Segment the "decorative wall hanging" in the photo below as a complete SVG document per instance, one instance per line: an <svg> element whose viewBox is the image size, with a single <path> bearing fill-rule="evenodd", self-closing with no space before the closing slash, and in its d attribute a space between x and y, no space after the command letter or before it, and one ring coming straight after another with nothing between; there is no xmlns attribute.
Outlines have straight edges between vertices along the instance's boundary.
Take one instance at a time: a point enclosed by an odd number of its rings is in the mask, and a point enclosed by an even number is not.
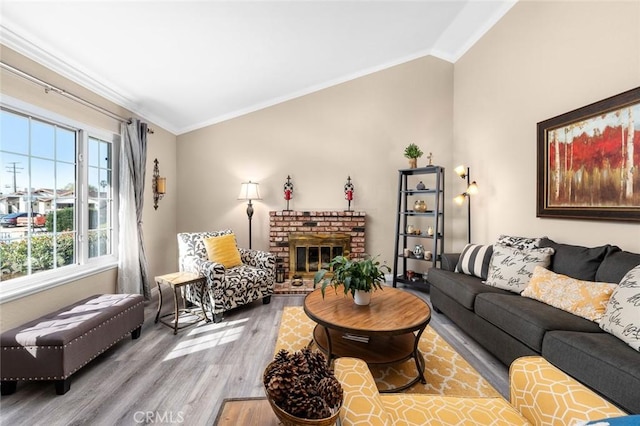
<svg viewBox="0 0 640 426"><path fill-rule="evenodd" d="M345 182L344 188L345 198L348 202L348 207L347 211L351 211L351 202L353 199L354 189L354 185L352 184L350 176L349 175L346 184Z"/></svg>
<svg viewBox="0 0 640 426"><path fill-rule="evenodd" d="M159 171L159 163L156 157L154 160L154 165L152 181L152 186L154 205L154 209L157 210L158 206L158 201L162 199L166 193L166 178L160 176Z"/></svg>
<svg viewBox="0 0 640 426"><path fill-rule="evenodd" d="M293 191L294 187L291 181L290 175L288 175L284 184L283 191L284 189L284 198L286 201L286 211L290 211L289 204L289 203L293 196Z"/></svg>
<svg viewBox="0 0 640 426"><path fill-rule="evenodd" d="M541 122L537 123L537 217L640 221L640 87Z"/></svg>

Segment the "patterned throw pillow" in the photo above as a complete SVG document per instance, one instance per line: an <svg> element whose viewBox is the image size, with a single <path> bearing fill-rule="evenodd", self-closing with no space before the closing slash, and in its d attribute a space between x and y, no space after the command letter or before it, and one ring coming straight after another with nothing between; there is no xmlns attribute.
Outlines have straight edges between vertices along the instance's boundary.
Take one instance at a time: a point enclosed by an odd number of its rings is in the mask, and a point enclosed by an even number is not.
<svg viewBox="0 0 640 426"><path fill-rule="evenodd" d="M493 245L485 245L467 244L462 251L455 269L455 272L460 272L478 277L486 281L490 261L493 251Z"/></svg>
<svg viewBox="0 0 640 426"><path fill-rule="evenodd" d="M209 260L213 262L222 264L226 268L231 268L242 264L241 256L237 247L235 236L234 234L227 234L225 235L217 236L204 239L204 243Z"/></svg>
<svg viewBox="0 0 640 426"><path fill-rule="evenodd" d="M517 293L521 293L529 283L535 267L538 266L547 267L550 263L551 257L555 251L551 248L541 248L522 250L501 244L494 244L486 284L492 286Z"/></svg>
<svg viewBox="0 0 640 426"><path fill-rule="evenodd" d="M640 352L640 264L627 273L623 278L611 296L604 315L600 322L600 327L604 330L619 338L636 350Z"/></svg>
<svg viewBox="0 0 640 426"><path fill-rule="evenodd" d="M520 295L531 298L595 322L599 322L603 316L609 300L617 285L609 283L592 282L575 279L565 275L557 274L537 265L528 285Z"/></svg>
<svg viewBox="0 0 640 426"><path fill-rule="evenodd" d="M540 246L541 238L534 238L514 236L510 236L502 234L499 237L496 243L516 248L521 250L539 248Z"/></svg>

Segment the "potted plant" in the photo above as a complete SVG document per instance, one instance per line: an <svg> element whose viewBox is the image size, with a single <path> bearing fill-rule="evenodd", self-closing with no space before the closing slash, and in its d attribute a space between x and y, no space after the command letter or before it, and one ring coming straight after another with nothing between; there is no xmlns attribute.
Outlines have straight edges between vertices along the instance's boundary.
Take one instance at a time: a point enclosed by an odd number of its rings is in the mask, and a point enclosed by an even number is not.
<svg viewBox="0 0 640 426"><path fill-rule="evenodd" d="M404 152L404 156L409 159L410 168L417 168L417 159L423 155L423 152L416 144L412 143L405 148Z"/></svg>
<svg viewBox="0 0 640 426"><path fill-rule="evenodd" d="M345 294L351 293L354 298L355 303L359 305L368 305L371 297L371 292L377 289L382 289L382 284L385 283L385 272L391 272L390 268L386 264L382 264L374 258L366 255L364 259L353 260L345 256L335 256L328 265L328 269L322 269L317 272L314 277L314 285L321 283L321 288L322 296L324 297L326 287L332 285L336 290L341 284ZM329 277L326 276L330 269L334 273Z"/></svg>

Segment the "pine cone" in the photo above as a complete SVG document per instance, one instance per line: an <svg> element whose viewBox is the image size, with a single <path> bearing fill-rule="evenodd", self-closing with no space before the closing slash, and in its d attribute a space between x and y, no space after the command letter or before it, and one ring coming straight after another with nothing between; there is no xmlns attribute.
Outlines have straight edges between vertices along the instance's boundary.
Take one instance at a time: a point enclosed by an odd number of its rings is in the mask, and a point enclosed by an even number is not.
<svg viewBox="0 0 640 426"><path fill-rule="evenodd" d="M266 389L269 395L277 404L282 401L287 399L295 382L299 381L291 366L284 364L277 366L272 372L270 379L266 385Z"/></svg>
<svg viewBox="0 0 640 426"><path fill-rule="evenodd" d="M298 373L302 375L304 374L308 374L312 371L309 369L309 365L304 354L300 351L293 354L290 358L290 364L294 365L297 369Z"/></svg>
<svg viewBox="0 0 640 426"><path fill-rule="evenodd" d="M317 391L318 389L318 395L326 402L329 407L337 407L341 404L343 397L343 390L338 380L334 377L324 377L318 384Z"/></svg>
<svg viewBox="0 0 640 426"><path fill-rule="evenodd" d="M290 356L287 350L283 349L282 349L275 355L274 362L277 364L282 364L288 362L290 358Z"/></svg>
<svg viewBox="0 0 640 426"><path fill-rule="evenodd" d="M300 416L308 419L320 419L325 418L331 416L331 409L327 404L322 398L318 396L314 396L306 400L301 408L304 408L304 415Z"/></svg>
<svg viewBox="0 0 640 426"><path fill-rule="evenodd" d="M309 399L309 395L305 382L299 377L294 377L289 385L288 391L286 399L282 400L282 405L278 404L283 409L294 416L303 417L306 410L305 404Z"/></svg>

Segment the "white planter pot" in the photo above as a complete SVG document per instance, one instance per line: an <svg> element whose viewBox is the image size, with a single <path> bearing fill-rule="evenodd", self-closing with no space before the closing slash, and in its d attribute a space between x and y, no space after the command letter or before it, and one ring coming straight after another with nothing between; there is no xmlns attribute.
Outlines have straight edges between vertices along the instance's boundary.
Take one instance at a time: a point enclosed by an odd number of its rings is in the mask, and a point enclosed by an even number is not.
<svg viewBox="0 0 640 426"><path fill-rule="evenodd" d="M368 305L370 304L371 296L371 292L364 291L360 290L356 290L354 296L354 300L355 304L363 306Z"/></svg>

